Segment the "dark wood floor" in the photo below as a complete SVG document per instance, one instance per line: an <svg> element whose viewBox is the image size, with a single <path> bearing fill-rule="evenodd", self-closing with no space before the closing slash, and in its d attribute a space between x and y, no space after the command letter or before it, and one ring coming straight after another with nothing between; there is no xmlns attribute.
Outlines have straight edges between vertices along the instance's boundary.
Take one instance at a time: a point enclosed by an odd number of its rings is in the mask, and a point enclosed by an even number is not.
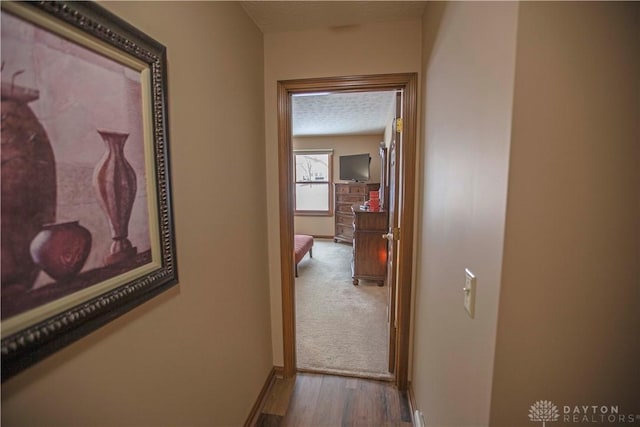
<svg viewBox="0 0 640 427"><path fill-rule="evenodd" d="M406 393L399 392L390 382L316 374L299 373L295 379L277 379L268 396L257 423L258 427L284 427L297 426L304 427L327 426L345 426L408 427L412 426L410 410Z"/></svg>

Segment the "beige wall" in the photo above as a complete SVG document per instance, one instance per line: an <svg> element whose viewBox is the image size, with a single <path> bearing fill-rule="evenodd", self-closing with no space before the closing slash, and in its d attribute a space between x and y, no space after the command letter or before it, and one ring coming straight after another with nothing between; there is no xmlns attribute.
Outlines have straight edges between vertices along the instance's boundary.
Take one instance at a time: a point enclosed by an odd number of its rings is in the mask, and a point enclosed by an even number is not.
<svg viewBox="0 0 640 427"><path fill-rule="evenodd" d="M429 426L479 426L488 424L490 403L506 202L518 3L429 3L423 20L424 38L423 106L425 126L423 157L422 217L420 227L415 302L413 372L412 381L418 408L423 411ZM470 268L477 276L476 318L469 318L463 306L464 268Z"/></svg>
<svg viewBox="0 0 640 427"><path fill-rule="evenodd" d="M530 406L538 400L550 400L558 406L562 424L564 405L617 405L621 414L638 414L640 313L634 305L640 300L640 45L640 5L629 3L549 3L527 2L519 4L430 3L423 23L425 139L423 204L415 305L413 385L418 406L425 414L428 425L455 425L527 426ZM462 308L463 267L469 267L479 276L475 319L468 319Z"/></svg>
<svg viewBox="0 0 640 427"><path fill-rule="evenodd" d="M263 36L237 3L108 2L105 6L167 46L169 62L169 107L173 186L180 285L136 309L17 376L2 385L2 425L47 426L113 426L242 425L273 364L271 346L264 184L264 167ZM243 126L229 126L241 119Z"/></svg>
<svg viewBox="0 0 640 427"><path fill-rule="evenodd" d="M265 86L266 171L269 242L269 263L270 271L272 330L274 361L275 365L283 365L282 323L279 226L277 112L276 88L278 80L319 77L389 73L419 72L421 48L421 20L417 20L373 24L335 29L322 29L294 32L269 33L264 35L265 57L264 80Z"/></svg>
<svg viewBox="0 0 640 427"><path fill-rule="evenodd" d="M536 400L547 399L559 405L619 405L620 414L640 414L640 348L640 312L637 306L640 299L640 7L638 3L531 3L520 5L509 186L504 259L491 412L491 425L508 426L528 424L527 410Z"/></svg>
<svg viewBox="0 0 640 427"><path fill-rule="evenodd" d="M379 153L380 144L384 139L384 135L352 135L318 136L294 137L292 143L294 149L333 149L333 182L346 182L340 180L339 157L343 155L369 153L371 157L370 170L370 182L380 182L381 168L381 159ZM335 216L294 216L294 229L296 233L320 236L333 236L335 231L334 222Z"/></svg>

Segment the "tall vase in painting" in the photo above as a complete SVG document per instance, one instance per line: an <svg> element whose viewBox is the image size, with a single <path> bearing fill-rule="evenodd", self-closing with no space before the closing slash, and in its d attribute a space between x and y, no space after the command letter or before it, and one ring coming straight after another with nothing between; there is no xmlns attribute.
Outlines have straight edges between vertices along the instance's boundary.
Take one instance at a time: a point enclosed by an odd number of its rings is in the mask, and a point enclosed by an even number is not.
<svg viewBox="0 0 640 427"><path fill-rule="evenodd" d="M128 238L128 228L137 188L135 171L126 159L124 153L124 146L129 134L102 130L97 130L106 145L105 154L98 163L94 171L93 184L99 201L108 218L112 239L110 250L104 261L105 265L117 264L131 258L137 254L137 248L133 247Z"/></svg>
<svg viewBox="0 0 640 427"><path fill-rule="evenodd" d="M26 292L31 288L39 273L40 269L31 258L29 250L30 242L40 231L43 224L54 222L56 214L56 171L54 155L49 139L42 125L27 103L39 99L39 91L4 82L1 85L1 220L1 274L2 296L6 297L10 294Z"/></svg>

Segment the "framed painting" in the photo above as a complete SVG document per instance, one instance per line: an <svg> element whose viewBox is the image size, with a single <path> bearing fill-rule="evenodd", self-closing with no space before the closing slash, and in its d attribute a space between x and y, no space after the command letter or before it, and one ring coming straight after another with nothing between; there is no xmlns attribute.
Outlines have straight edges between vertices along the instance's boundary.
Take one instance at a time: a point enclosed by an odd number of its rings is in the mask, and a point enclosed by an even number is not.
<svg viewBox="0 0 640 427"><path fill-rule="evenodd" d="M171 198L167 105L166 48L96 4L83 2L1 2L1 9L1 252L1 348L3 381L57 350L92 331L177 283L177 274Z"/></svg>

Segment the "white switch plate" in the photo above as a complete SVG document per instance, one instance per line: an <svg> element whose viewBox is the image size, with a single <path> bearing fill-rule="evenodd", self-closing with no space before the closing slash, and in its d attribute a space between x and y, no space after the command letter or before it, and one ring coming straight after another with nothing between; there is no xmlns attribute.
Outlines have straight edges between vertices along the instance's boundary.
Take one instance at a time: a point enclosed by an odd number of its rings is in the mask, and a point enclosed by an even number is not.
<svg viewBox="0 0 640 427"><path fill-rule="evenodd" d="M415 410L414 415L414 427L424 427L426 426L423 414L420 410Z"/></svg>
<svg viewBox="0 0 640 427"><path fill-rule="evenodd" d="M475 311L476 282L476 277L470 270L465 268L465 276L464 297L464 306L470 317L474 319Z"/></svg>

